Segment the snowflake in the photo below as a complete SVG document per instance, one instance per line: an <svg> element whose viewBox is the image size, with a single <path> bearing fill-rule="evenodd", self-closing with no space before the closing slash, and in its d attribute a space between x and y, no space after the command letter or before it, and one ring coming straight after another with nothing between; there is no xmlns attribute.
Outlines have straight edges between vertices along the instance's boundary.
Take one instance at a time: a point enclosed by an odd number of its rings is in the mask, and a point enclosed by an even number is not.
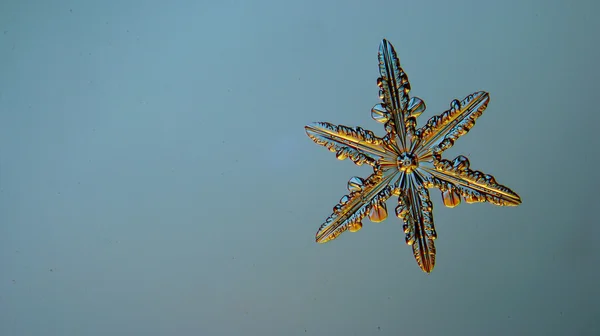
<svg viewBox="0 0 600 336"><path fill-rule="evenodd" d="M346 230L355 232L361 229L363 219L368 216L371 222L381 222L387 218L386 201L393 195L398 196L398 204L395 210L396 216L402 220L406 243L412 247L414 256L420 268L428 274L434 269L436 252L434 241L437 237L433 222L432 205L428 189L435 187L441 191L444 206L455 207L464 199L467 203L486 202L501 206L515 206L521 203L520 197L508 188L496 182L494 177L472 169L468 159L461 155L450 161L442 158L442 153L451 147L458 138L470 130L489 103L489 93L481 91L474 93L461 100L452 100L450 109L429 119L424 127L416 128L416 118L425 111L425 103L418 97L409 98L410 84L393 47L388 41L382 40L378 54L380 76L377 81L382 102L371 109L372 119L384 124L386 136L378 137L372 132L359 127L354 128L322 122L313 123L305 127L308 136L316 143L336 153L336 157L341 160L348 158L358 165L367 164L373 166L373 174L366 178L352 177L348 182L349 194L342 197L340 201L333 209L333 214L326 219L316 234L316 242L323 243L333 240Z"/></svg>

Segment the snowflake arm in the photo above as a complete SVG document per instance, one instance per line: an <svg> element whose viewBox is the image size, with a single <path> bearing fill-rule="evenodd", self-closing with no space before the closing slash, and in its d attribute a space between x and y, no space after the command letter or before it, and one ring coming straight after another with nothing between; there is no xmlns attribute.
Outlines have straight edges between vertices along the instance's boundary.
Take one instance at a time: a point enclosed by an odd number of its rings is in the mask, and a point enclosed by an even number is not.
<svg viewBox="0 0 600 336"><path fill-rule="evenodd" d="M430 159L433 154L437 153L441 154L445 150L453 146L454 142L463 135L467 134L469 130L473 127L477 118L482 115L489 102L489 93L481 91L472 94L468 96L461 101L456 100L452 100L450 109L437 116L432 117L428 120L427 124L417 131L415 135L418 140L418 148L416 152L419 157L423 160Z"/></svg>
<svg viewBox="0 0 600 336"><path fill-rule="evenodd" d="M412 247L414 257L418 265L424 272L429 273L433 270L435 263L436 251L434 241L437 237L433 220L433 205L430 199L428 190L424 187L423 182L419 174L403 174L400 182L401 190L396 210L396 214L404 223L403 227L406 243Z"/></svg>
<svg viewBox="0 0 600 336"><path fill-rule="evenodd" d="M390 131L393 131L398 137L398 145L402 149L407 148L407 134L405 126L409 101L409 92L411 88L407 75L401 67L399 60L393 47L385 38L380 45L378 55L380 76L377 82L380 89L380 97L383 102L382 107L390 113L389 123Z"/></svg>
<svg viewBox="0 0 600 336"><path fill-rule="evenodd" d="M349 229L353 232L355 232L362 228L362 220L368 215L370 220L374 222L381 222L387 218L387 210L385 202L392 196L390 182L398 173L390 170L386 171L377 169L374 173L364 180L358 177L354 177L349 180L348 185L349 194L342 197L340 201L333 209L332 215L328 217L318 230L316 236L316 242L320 243L324 243L337 238L340 234Z"/></svg>
<svg viewBox="0 0 600 336"><path fill-rule="evenodd" d="M309 125L305 126L306 133L314 142L327 148L331 151L336 153L336 157L341 160L349 157L355 164L360 165L364 163L374 166L379 159L385 156L387 152L384 139L375 136L371 131L365 130L359 127L353 128L341 125L335 125L325 122L316 122Z"/></svg>
<svg viewBox="0 0 600 336"><path fill-rule="evenodd" d="M434 160L433 167L421 166L420 170L424 171L425 179L429 186L439 188L442 192L442 197L446 206L453 207L459 204L462 196L467 203L484 202L488 202L500 206L518 206L521 202L520 197L510 189L496 182L495 178L491 175L485 174L483 172L470 169L470 162L465 156L459 155L453 161L445 160Z"/></svg>

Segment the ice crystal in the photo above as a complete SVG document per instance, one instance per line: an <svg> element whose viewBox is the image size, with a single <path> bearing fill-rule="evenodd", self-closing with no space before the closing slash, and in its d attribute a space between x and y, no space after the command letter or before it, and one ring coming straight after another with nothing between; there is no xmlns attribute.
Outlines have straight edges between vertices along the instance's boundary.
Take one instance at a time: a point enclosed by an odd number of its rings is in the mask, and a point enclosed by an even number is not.
<svg viewBox="0 0 600 336"><path fill-rule="evenodd" d="M343 196L316 234L316 242L321 243L331 241L347 230L355 232L361 229L363 219L368 216L372 222L381 222L387 218L386 201L393 195L398 196L398 204L395 209L396 216L402 220L406 243L412 247L414 256L420 268L428 273L434 269L436 252L434 241L437 237L432 214L433 207L428 190L435 187L440 190L444 206L454 207L460 204L463 198L467 203L486 202L501 206L515 206L521 203L520 197L508 188L496 182L494 177L472 169L468 159L461 155L452 160L442 159L442 153L454 145L455 141L470 130L489 103L489 93L481 91L469 95L461 100L453 100L448 110L429 119L423 127L417 129L417 117L425 111L425 103L418 97L409 97L410 86L407 75L401 67L393 46L383 39L378 52L380 76L377 81L382 102L371 108L372 119L384 124L386 135L379 138L372 132L359 127L350 127L322 122L313 123L305 127L308 136L316 143L336 153L336 157L341 160L348 158L358 165L367 164L373 166L373 174L366 178L352 177L348 182L349 194Z"/></svg>

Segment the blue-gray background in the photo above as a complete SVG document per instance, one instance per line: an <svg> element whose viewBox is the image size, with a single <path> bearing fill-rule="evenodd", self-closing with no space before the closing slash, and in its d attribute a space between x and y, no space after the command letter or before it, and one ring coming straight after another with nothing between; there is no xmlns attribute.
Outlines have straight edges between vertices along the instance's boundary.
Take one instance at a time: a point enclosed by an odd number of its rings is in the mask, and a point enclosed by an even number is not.
<svg viewBox="0 0 600 336"><path fill-rule="evenodd" d="M41 335L495 335L592 335L599 331L599 224L589 211L598 206L598 65L598 5L590 1L347 1L6 1L0 3L0 336ZM381 225L366 221L363 230L324 245L314 243L314 233L343 194L348 177L369 174L369 168L342 162L307 138L302 126L313 121L326 121L384 131L370 117L370 108L377 103L377 48L382 37L394 43L416 94L429 106L421 121L448 108L450 101L481 89L491 92L491 103L472 131L444 156L468 155L474 168L491 174L521 195L524 204L513 209L477 204L444 209L439 192L431 192L439 237L437 267L429 276L419 270L394 215Z"/></svg>

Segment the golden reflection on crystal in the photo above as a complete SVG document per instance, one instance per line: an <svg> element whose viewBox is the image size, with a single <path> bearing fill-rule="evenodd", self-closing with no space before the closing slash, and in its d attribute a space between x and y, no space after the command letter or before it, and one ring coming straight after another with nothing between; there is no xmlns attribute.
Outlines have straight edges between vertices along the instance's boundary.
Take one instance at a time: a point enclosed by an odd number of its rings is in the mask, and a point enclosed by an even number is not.
<svg viewBox="0 0 600 336"><path fill-rule="evenodd" d="M388 41L382 40L378 55L380 76L377 80L381 102L371 108L371 117L383 125L386 134L382 137L360 127L351 127L323 122L313 123L305 127L308 136L316 143L325 147L341 160L349 159L357 165L367 164L373 167L373 172L368 178L352 177L347 184L348 194L343 196L317 232L315 240L320 243L331 241L347 230L354 232L360 230L364 218L368 216L372 222L383 222L388 216L386 202L392 196L398 196L398 205L395 209L396 216L402 221L406 243L412 247L414 258L421 269L428 274L434 269L436 249L434 243L437 236L433 221L433 207L428 190L435 187L441 191L444 205L451 208L459 205L462 198L467 203L486 202L500 206L515 206L521 203L520 197L506 186L499 184L493 176L472 169L467 157L460 155L452 160L442 158L443 152L452 147L459 138L468 133L489 103L489 93L482 91L472 93L461 100L453 99L448 110L427 120L421 128L417 128L417 118L427 109L425 104L419 97L409 97L410 85L407 75L401 67L395 50Z"/></svg>
<svg viewBox="0 0 600 336"><path fill-rule="evenodd" d="M452 190L447 190L442 192L442 196L444 204L447 207L452 208L460 204L461 202L461 198L459 194L456 191Z"/></svg>
<svg viewBox="0 0 600 336"><path fill-rule="evenodd" d="M355 232L359 231L362 227L363 226L362 222L357 222L349 224L349 228L348 228L350 232Z"/></svg>
<svg viewBox="0 0 600 336"><path fill-rule="evenodd" d="M381 203L373 206L369 214L369 218L372 222L377 223L382 222L386 219L388 215L387 212L387 208L385 203Z"/></svg>
<svg viewBox="0 0 600 336"><path fill-rule="evenodd" d="M463 198L465 198L465 202L469 204L477 203L478 202L477 198L473 195L472 194L468 194Z"/></svg>

